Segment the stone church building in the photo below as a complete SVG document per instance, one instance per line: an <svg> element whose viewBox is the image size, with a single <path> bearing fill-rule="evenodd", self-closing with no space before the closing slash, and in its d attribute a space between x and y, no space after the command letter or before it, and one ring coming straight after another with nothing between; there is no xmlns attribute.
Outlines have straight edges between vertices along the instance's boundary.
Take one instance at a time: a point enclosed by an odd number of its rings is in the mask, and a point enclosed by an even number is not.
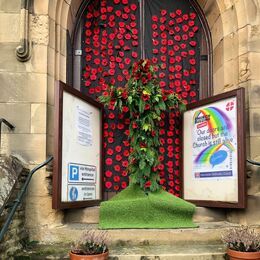
<svg viewBox="0 0 260 260"><path fill-rule="evenodd" d="M54 110L56 82L61 81L89 96L95 98L102 93L104 84L110 83L123 85L129 66L136 58L147 57L153 59L154 63L161 63L172 58L172 64L183 47L182 60L174 68L182 74L186 72L185 68L191 68L179 85L178 75L171 72L170 65L162 75L162 88L166 85L179 93L189 102L195 101L242 87L245 89L246 157L256 162L260 162L260 0L187 0L183 1L165 0L158 1L168 6L179 16L176 21L184 31L179 36L177 28L174 34L174 53L164 55L164 43L158 47L156 37L167 38L169 43L171 30L164 27L166 16L157 0L154 8L160 9L150 23L145 13L148 1L103 0L99 1L79 0L0 0L0 117L6 119L16 127L11 131L2 124L1 143L1 154L7 156L14 154L22 157L28 168L32 169L54 153L55 108ZM24 225L30 241L38 241L43 244L58 243L67 243L79 236L82 229L87 226L94 226L98 223L99 207L57 210L52 208L52 167L48 166L35 173L29 185L24 203L25 211ZM202 222L207 226L214 222L237 224L260 225L260 168L247 163L247 209L219 209L199 208L195 221ZM100 29L113 30L114 14L108 15L108 8L102 14L102 5L104 9L107 2L113 10L125 10L120 26L125 43L118 37L118 45L114 44L112 63L122 64L113 72L113 68L106 65L101 53L95 54L95 44L109 45L121 31L116 31L112 38L108 35L95 32L91 24L92 14L99 22ZM162 238L161 242L174 241L197 241L192 238L196 233L202 241L219 241L222 227L210 230L206 228L195 231L183 231L183 238L171 231L161 231ZM112 170L107 163L104 175L104 198L106 199L127 186L128 178L123 171ZM148 230L138 231L134 234L129 231L113 230L111 235L115 241L123 241L156 244L158 234ZM178 162L164 171L162 183L169 192L179 195L178 170ZM118 133L113 134L103 137L108 146L104 149L126 151L120 155L127 159L127 151L114 140ZM95 69L99 65L109 74L110 82L100 79ZM131 18L129 38L133 37L132 45L127 47L127 21ZM95 14L95 2L101 2L101 12ZM88 41L94 33L99 40L92 42ZM121 47L124 49L116 55L114 50ZM96 60L89 56L93 49ZM185 60L187 53L195 57ZM178 139L178 133L174 132L174 140ZM191 27L194 32L186 33ZM168 78L167 73L174 76Z"/></svg>

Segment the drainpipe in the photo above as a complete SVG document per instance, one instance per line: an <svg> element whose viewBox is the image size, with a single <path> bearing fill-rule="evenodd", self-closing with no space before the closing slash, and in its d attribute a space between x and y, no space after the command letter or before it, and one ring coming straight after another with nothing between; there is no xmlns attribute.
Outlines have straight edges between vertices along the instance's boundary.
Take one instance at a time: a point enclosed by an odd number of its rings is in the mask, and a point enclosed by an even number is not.
<svg viewBox="0 0 260 260"><path fill-rule="evenodd" d="M29 60L31 56L31 43L29 37L29 24L30 20L29 14L31 13L32 1L33 0L21 0L21 4L20 21L20 44L16 49L16 58L21 62L25 62Z"/></svg>

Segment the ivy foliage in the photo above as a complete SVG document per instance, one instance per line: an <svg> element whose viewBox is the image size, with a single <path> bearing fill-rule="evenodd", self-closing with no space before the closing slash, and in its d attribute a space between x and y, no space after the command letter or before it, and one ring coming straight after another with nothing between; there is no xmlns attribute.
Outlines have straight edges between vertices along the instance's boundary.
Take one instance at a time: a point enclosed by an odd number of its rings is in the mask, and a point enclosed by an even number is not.
<svg viewBox="0 0 260 260"><path fill-rule="evenodd" d="M128 111L130 119L129 135L130 141L130 151L128 171L130 175L130 182L137 184L146 192L160 190L158 164L159 166L159 158L158 147L160 146L159 135L159 124L162 112L173 109L177 109L181 111L185 110L185 105L178 95L170 91L163 90L160 88L156 73L158 68L152 65L150 60L146 59L134 63L131 70L130 77L124 89L112 86L99 97L99 101L105 105L113 109L117 108L120 111Z"/></svg>

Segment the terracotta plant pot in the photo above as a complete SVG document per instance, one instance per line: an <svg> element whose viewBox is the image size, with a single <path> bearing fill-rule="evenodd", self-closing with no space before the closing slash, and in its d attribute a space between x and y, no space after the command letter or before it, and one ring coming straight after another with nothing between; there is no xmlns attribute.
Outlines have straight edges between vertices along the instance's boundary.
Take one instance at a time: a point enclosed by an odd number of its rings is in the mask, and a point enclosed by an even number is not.
<svg viewBox="0 0 260 260"><path fill-rule="evenodd" d="M240 259L249 260L260 260L260 252L242 252L229 249L228 248L227 253L230 258L228 259L233 260L242 260Z"/></svg>
<svg viewBox="0 0 260 260"><path fill-rule="evenodd" d="M108 251L102 254L94 255L78 255L71 252L70 253L70 259L73 260L107 260L108 258L109 253Z"/></svg>

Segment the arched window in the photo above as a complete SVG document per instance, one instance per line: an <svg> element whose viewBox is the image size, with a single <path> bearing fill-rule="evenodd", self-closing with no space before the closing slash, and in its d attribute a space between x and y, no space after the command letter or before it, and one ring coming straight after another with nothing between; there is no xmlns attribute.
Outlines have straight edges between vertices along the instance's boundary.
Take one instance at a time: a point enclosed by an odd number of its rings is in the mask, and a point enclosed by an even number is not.
<svg viewBox="0 0 260 260"><path fill-rule="evenodd" d="M95 99L104 92L110 83L118 87L124 87L129 76L129 70L132 62L141 58L150 58L159 68L158 74L161 88L165 91L173 91L178 93L189 103L211 95L212 80L211 65L211 42L210 33L204 15L196 2L192 0L188 1L158 0L95 0L93 1L84 1L78 13L78 22L75 28L73 42L73 86L87 95ZM105 191L115 192L125 188L128 184L128 178L126 169L129 152L128 128L129 120L125 115L112 110L106 109L104 127L105 161L104 173L105 179ZM168 191L178 196L180 192L180 171L179 167L180 153L180 121L178 113L172 112L162 114L160 137L162 145L160 149L160 168L161 183Z"/></svg>

